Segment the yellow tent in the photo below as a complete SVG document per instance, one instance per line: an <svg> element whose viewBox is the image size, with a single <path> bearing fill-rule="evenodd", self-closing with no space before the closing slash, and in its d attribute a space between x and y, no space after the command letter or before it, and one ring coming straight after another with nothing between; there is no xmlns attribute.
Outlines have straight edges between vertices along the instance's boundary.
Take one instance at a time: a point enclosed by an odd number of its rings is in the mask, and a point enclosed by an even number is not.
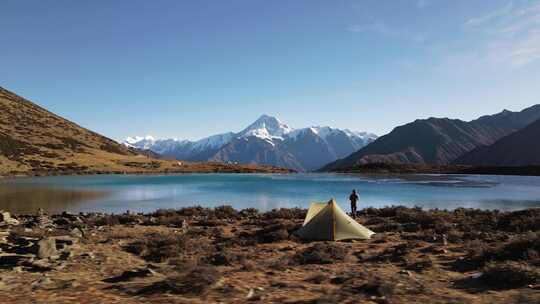
<svg viewBox="0 0 540 304"><path fill-rule="evenodd" d="M350 239L369 239L374 232L363 226L347 215L337 204L333 198L327 203L312 203L308 211L302 227L297 231L297 235L301 238L307 240L325 240L336 241Z"/></svg>

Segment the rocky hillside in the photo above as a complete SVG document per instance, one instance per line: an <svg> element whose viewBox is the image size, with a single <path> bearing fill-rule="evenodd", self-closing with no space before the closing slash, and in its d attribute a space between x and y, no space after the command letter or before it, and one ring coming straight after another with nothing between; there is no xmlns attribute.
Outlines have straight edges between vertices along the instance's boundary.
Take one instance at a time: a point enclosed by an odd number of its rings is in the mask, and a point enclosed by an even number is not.
<svg viewBox="0 0 540 304"><path fill-rule="evenodd" d="M456 159L454 163L459 164L481 166L521 166L540 165L540 120L537 120L523 129L502 138L490 146L482 146Z"/></svg>
<svg viewBox="0 0 540 304"><path fill-rule="evenodd" d="M115 173L130 172L134 173L169 172L195 172L234 171L248 172L254 170L268 171L270 168L263 168L232 166L214 163L180 163L176 161L160 160L154 159L149 155L143 155L134 150L80 126L50 112L27 100L5 89L0 88L0 175L34 175L88 173Z"/></svg>
<svg viewBox="0 0 540 304"><path fill-rule="evenodd" d="M326 165L322 170L338 170L368 163L432 164L439 165L449 164L462 155L478 147L490 145L501 138L514 132L524 127L533 121L540 118L540 105L536 105L519 112L511 112L506 110L495 115L487 116L468 122L456 119L440 118L433 118L418 120L402 126L396 127L393 131L347 157Z"/></svg>
<svg viewBox="0 0 540 304"><path fill-rule="evenodd" d="M356 132L327 127L313 127L294 129L283 123L276 118L267 115L263 115L243 130L236 133L231 132L215 135L196 141L169 139L155 139L151 136L143 137L127 138L125 142L127 146L143 149L148 149L166 156L171 156L181 160L202 161L213 161L252 164L263 164L288 168L300 171L307 171L316 169L327 163L346 156L359 149L376 139L376 135L363 132Z"/></svg>

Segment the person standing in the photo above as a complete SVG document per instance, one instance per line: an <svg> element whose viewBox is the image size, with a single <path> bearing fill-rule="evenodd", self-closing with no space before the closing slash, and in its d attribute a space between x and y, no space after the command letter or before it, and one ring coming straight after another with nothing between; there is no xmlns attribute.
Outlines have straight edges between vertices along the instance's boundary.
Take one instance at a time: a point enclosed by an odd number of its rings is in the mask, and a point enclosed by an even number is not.
<svg viewBox="0 0 540 304"><path fill-rule="evenodd" d="M357 209L357 202L359 198L359 197L357 194L355 189L353 189L351 194L349 197L349 198L351 205L351 213L352 217L356 217Z"/></svg>

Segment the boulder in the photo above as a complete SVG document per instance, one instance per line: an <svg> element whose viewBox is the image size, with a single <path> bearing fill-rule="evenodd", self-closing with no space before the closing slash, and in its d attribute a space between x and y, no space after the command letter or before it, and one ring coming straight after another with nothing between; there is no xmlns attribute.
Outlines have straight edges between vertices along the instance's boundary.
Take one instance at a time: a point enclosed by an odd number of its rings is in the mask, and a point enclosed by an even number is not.
<svg viewBox="0 0 540 304"><path fill-rule="evenodd" d="M0 224L5 225L18 225L19 223L19 221L17 219L13 218L9 212L5 211L0 211Z"/></svg>
<svg viewBox="0 0 540 304"><path fill-rule="evenodd" d="M51 237L46 237L48 238L41 239L37 244L37 257L41 259L48 258L52 257L57 255L56 245L56 241L55 238Z"/></svg>
<svg viewBox="0 0 540 304"><path fill-rule="evenodd" d="M79 228L76 227L74 228L70 231L70 236L77 238L81 238L85 235L84 234Z"/></svg>
<svg viewBox="0 0 540 304"><path fill-rule="evenodd" d="M0 222L4 222L9 221L7 220L11 219L11 217L10 213L5 211L0 211Z"/></svg>
<svg viewBox="0 0 540 304"><path fill-rule="evenodd" d="M30 265L32 270L35 271L41 272L50 271L54 269L54 268L53 264L46 260L35 260L37 261L32 261Z"/></svg>

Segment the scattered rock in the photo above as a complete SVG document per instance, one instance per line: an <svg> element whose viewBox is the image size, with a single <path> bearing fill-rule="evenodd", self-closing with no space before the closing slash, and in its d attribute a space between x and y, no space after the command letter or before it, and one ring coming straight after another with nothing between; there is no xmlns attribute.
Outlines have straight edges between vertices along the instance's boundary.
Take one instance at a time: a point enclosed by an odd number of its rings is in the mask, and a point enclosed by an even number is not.
<svg viewBox="0 0 540 304"><path fill-rule="evenodd" d="M37 257L41 259L48 258L57 255L56 244L56 239L52 237L48 237L41 240L37 243Z"/></svg>
<svg viewBox="0 0 540 304"><path fill-rule="evenodd" d="M48 285L50 285L54 282L50 279L51 278L45 277L40 279L36 281L34 281L31 285L32 289L38 289Z"/></svg>
<svg viewBox="0 0 540 304"><path fill-rule="evenodd" d="M81 229L80 229L76 227L74 228L70 231L70 236L77 238L83 238L84 234Z"/></svg>
<svg viewBox="0 0 540 304"><path fill-rule="evenodd" d="M412 277L413 275L410 271L406 270L401 270L398 272L399 274L408 275L406 276Z"/></svg>
<svg viewBox="0 0 540 304"><path fill-rule="evenodd" d="M0 222L2 221L4 222L9 220L10 219L11 219L10 213L5 211L0 211Z"/></svg>
<svg viewBox="0 0 540 304"><path fill-rule="evenodd" d="M251 288L248 293L246 297L247 300L250 301L257 301L262 299L263 295L264 288L258 287L256 288Z"/></svg>
<svg viewBox="0 0 540 304"><path fill-rule="evenodd" d="M0 211L0 224L1 226L10 225L19 225L20 222L16 219L12 217L10 213L6 211Z"/></svg>
<svg viewBox="0 0 540 304"><path fill-rule="evenodd" d="M444 254L448 253L448 250L444 248L434 248L433 251L434 254Z"/></svg>
<svg viewBox="0 0 540 304"><path fill-rule="evenodd" d="M95 255L91 252L87 252L89 253L85 253L80 256L82 257L92 259L96 258L95 257Z"/></svg>
<svg viewBox="0 0 540 304"><path fill-rule="evenodd" d="M30 267L31 265L32 270L35 271L41 272L50 271L54 269L54 268L53 264L46 260L42 259L43 260L38 260L31 262Z"/></svg>

